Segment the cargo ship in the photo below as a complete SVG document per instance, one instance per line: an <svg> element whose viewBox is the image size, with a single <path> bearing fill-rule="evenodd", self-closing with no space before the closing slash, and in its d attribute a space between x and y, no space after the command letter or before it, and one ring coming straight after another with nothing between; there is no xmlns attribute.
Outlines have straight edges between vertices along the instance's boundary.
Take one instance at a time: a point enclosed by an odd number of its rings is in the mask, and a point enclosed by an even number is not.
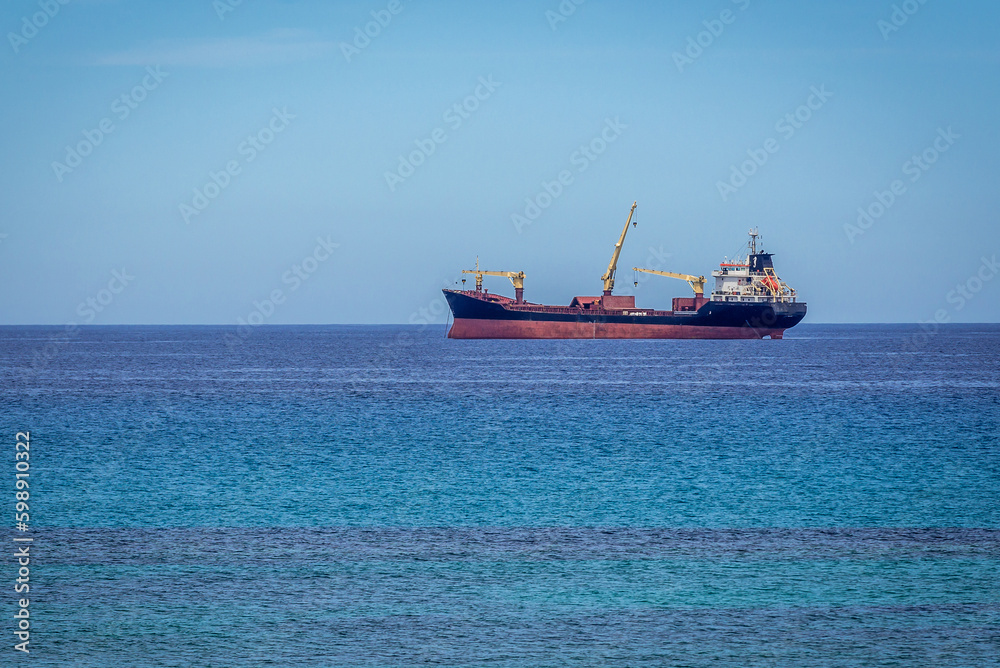
<svg viewBox="0 0 1000 668"><path fill-rule="evenodd" d="M602 275L603 294L595 296L575 296L568 306L533 304L524 299L524 272L482 270L477 259L475 268L461 271L475 276L475 290L443 290L454 319L447 334L451 339L781 339L785 330L799 323L806 315L806 303L797 301L796 292L778 277L773 266L772 255L758 248L758 230L751 229L746 254L731 261L727 258L712 274L716 284L709 296L705 296L706 277L635 267L637 287L639 273L685 280L693 290L694 297L673 297L671 311L636 307L634 295L613 295L619 257L636 209L633 203L606 272ZM507 277L514 286L514 298L489 292L483 288L483 276Z"/></svg>

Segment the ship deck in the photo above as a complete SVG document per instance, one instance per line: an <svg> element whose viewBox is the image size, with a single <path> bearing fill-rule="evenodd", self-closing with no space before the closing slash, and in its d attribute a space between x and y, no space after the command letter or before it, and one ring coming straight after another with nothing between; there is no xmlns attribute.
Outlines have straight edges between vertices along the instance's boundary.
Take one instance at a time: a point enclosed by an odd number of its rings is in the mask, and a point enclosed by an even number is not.
<svg viewBox="0 0 1000 668"><path fill-rule="evenodd" d="M694 313L669 310L660 310L648 308L632 307L621 309L609 309L596 304L581 307L548 305L523 301L519 304L515 299L502 295L470 290L455 290L451 292L492 304L498 304L510 311L574 315L582 314L605 315L637 315L660 316L689 315Z"/></svg>

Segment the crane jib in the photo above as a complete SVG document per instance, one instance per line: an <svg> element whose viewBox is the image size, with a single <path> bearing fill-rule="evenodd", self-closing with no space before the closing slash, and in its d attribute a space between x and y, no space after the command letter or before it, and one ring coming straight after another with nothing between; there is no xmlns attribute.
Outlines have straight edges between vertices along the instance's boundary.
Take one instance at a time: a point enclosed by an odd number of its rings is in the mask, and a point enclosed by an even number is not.
<svg viewBox="0 0 1000 668"><path fill-rule="evenodd" d="M604 295L611 295L614 285L614 279L621 250L635 210L638 202L634 202L631 208L626 222L614 251L606 273L601 277L604 284Z"/></svg>

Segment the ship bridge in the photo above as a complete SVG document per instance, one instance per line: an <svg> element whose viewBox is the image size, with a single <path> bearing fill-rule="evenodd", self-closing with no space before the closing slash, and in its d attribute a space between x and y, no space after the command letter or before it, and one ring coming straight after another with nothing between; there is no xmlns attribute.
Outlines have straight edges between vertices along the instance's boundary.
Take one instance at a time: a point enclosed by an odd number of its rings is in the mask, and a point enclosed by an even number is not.
<svg viewBox="0 0 1000 668"><path fill-rule="evenodd" d="M724 261L712 275L715 279L715 285L711 295L711 301L750 303L759 302L775 302L794 303L796 299L796 291L780 280L773 267L772 254L757 249L758 230L753 229L749 231L750 238L747 255L731 261Z"/></svg>

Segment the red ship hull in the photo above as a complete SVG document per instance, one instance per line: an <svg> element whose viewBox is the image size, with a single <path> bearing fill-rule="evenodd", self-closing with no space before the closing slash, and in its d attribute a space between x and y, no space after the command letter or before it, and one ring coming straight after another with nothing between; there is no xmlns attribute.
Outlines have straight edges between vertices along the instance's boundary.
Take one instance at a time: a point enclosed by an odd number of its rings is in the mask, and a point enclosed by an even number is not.
<svg viewBox="0 0 1000 668"><path fill-rule="evenodd" d="M448 338L467 339L758 339L766 337L781 339L785 329L770 329L739 327L624 323L573 322L516 321L459 318L455 320L448 334Z"/></svg>

